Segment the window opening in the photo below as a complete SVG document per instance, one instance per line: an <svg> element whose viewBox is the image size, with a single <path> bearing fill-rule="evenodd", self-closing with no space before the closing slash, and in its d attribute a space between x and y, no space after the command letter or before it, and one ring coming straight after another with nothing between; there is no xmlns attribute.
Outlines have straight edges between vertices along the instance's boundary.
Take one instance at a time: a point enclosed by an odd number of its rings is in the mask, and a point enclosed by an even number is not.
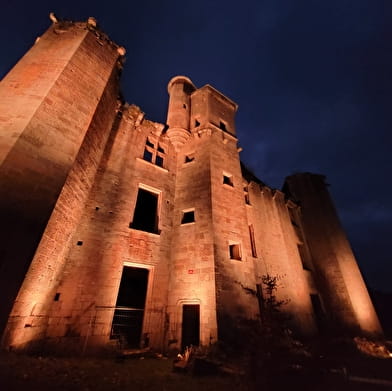
<svg viewBox="0 0 392 391"><path fill-rule="evenodd" d="M152 162L153 154L152 152L151 152L147 149L144 150L143 159L149 162Z"/></svg>
<svg viewBox="0 0 392 391"><path fill-rule="evenodd" d="M163 167L163 164L164 160L162 156L157 155L156 157L155 164L160 167Z"/></svg>
<svg viewBox="0 0 392 391"><path fill-rule="evenodd" d="M200 122L196 119L195 120L195 127L196 127L200 126Z"/></svg>
<svg viewBox="0 0 392 391"><path fill-rule="evenodd" d="M311 301L315 320L315 322L320 333L324 333L326 326L326 319L324 311L321 302L320 298L318 294L310 294Z"/></svg>
<svg viewBox="0 0 392 391"><path fill-rule="evenodd" d="M256 258L257 257L256 246L254 232L253 224L249 226L250 244L251 242L252 257Z"/></svg>
<svg viewBox="0 0 392 391"><path fill-rule="evenodd" d="M147 138L146 142L146 146L153 148L155 147L153 143Z"/></svg>
<svg viewBox="0 0 392 391"><path fill-rule="evenodd" d="M158 233L158 217L157 213L158 201L158 194L153 193L139 187L137 198L134 214L133 220L130 225L130 229L131 228L152 233Z"/></svg>
<svg viewBox="0 0 392 391"><path fill-rule="evenodd" d="M186 224L195 222L195 217L194 210L190 211L183 212L182 221L181 219L181 224Z"/></svg>
<svg viewBox="0 0 392 391"><path fill-rule="evenodd" d="M240 245L238 244L230 244L229 247L230 259L241 260L241 256Z"/></svg>
<svg viewBox="0 0 392 391"><path fill-rule="evenodd" d="M83 245L83 241L77 241L77 246L82 246Z"/></svg>
<svg viewBox="0 0 392 391"><path fill-rule="evenodd" d="M302 264L303 269L306 270L311 270L311 268L309 264L309 260L303 244L299 243L298 242L297 246L299 254Z"/></svg>
<svg viewBox="0 0 392 391"><path fill-rule="evenodd" d="M223 184L225 184L233 187L233 177L225 174L223 176Z"/></svg>
<svg viewBox="0 0 392 391"><path fill-rule="evenodd" d="M164 159L165 151L163 147L162 147L158 142L156 148L155 146L147 137L143 156L143 160L147 161L156 165L160 167L164 167Z"/></svg>
<svg viewBox="0 0 392 391"><path fill-rule="evenodd" d="M185 158L185 163L189 163L195 160L194 156L190 155L186 155Z"/></svg>
<svg viewBox="0 0 392 391"><path fill-rule="evenodd" d="M225 130L223 131L227 131L226 124L224 122L220 121L220 126L219 124L220 129Z"/></svg>
<svg viewBox="0 0 392 391"><path fill-rule="evenodd" d="M250 205L249 193L249 189L247 185L245 186L244 187L244 195L245 203L248 205Z"/></svg>
<svg viewBox="0 0 392 391"><path fill-rule="evenodd" d="M54 301L59 301L60 295L60 294L61 293L57 292L54 297Z"/></svg>

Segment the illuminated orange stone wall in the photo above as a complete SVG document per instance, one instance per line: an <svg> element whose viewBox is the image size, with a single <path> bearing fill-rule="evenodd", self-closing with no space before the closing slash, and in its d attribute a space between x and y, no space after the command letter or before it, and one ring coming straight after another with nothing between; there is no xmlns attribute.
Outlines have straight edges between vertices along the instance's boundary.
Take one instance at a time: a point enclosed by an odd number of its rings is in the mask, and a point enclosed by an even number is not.
<svg viewBox="0 0 392 391"><path fill-rule="evenodd" d="M3 295L1 314L6 325L2 340L2 347L27 350L42 349L80 352L118 348L118 343L109 337L123 268L129 266L148 270L148 283L141 337L141 343L160 350L181 349L184 304L195 304L200 306L200 345L207 346L219 340L234 341L245 323L260 327L259 303L256 292L263 275L278 276L278 300L288 300L283 309L290 314L290 328L304 335L317 334L317 319L310 297L317 296L331 327L346 331L379 334L381 330L355 261L323 184L305 174L289 178L283 191L271 189L241 166L234 119L237 105L209 85L197 89L185 76L177 76L168 83L169 103L167 125L149 121L138 107L119 101L119 77L121 50L102 33L83 23L55 23L41 38L0 84L0 93L7 98L0 105L1 142L0 193L2 231L6 233L4 256L5 272L0 276ZM157 195L157 224L155 233L131 228L139 188ZM189 210L194 212L194 222L183 223L182 218ZM152 161L144 160L145 148L155 151ZM164 161L155 165L158 151ZM254 235L253 252L250 231Z"/></svg>
<svg viewBox="0 0 392 391"><path fill-rule="evenodd" d="M286 179L286 186L292 197L301 201L303 217L303 224L313 261L316 282L323 297L331 328L336 329L336 332L347 331L354 333L363 333L373 335L381 334L381 327L351 248L340 223L330 196L327 189L324 176L306 173L291 176Z"/></svg>
<svg viewBox="0 0 392 391"><path fill-rule="evenodd" d="M31 312L38 295L40 304L43 299L37 291L37 287L47 284L57 267L52 255L63 250L63 245L66 240L68 221L78 219L77 211L71 206L83 203L82 199L93 179L100 148L105 141L104 128L110 127L113 120L112 112L116 109L115 99L118 88L116 65L119 56L116 45L102 41L82 23L63 23L52 26L1 82L0 89L3 98L0 105L1 146L0 189L1 230L3 234L4 273L0 276L3 296L1 311L2 328L42 235L60 193L64 195L63 201L58 200L58 222L51 225L47 234L47 242L41 246L47 255L41 261L37 260L31 268L25 284L26 289L20 295L15 308L18 317ZM75 188L70 191L63 185L67 183Z"/></svg>

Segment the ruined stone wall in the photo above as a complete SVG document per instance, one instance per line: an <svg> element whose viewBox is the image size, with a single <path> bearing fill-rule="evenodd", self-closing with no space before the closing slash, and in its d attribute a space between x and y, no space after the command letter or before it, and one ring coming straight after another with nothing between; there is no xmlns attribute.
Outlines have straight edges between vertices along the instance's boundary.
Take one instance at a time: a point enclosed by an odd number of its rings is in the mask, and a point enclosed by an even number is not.
<svg viewBox="0 0 392 391"><path fill-rule="evenodd" d="M338 218L331 199L326 187L323 176L306 173L291 176L286 179L286 186L291 195L301 202L305 234L309 245L315 270L315 280L323 297L330 322L330 327L339 333L343 332L377 334L381 334L381 328L356 261Z"/></svg>
<svg viewBox="0 0 392 391"><path fill-rule="evenodd" d="M172 204L174 183L174 163L170 156L170 146L162 141L168 155L163 169L142 159L146 138L152 135L158 137L163 127L146 120L139 124L142 114L137 108L132 107L124 111L118 126L113 127L98 169L98 173L78 225L70 240L67 252L64 257L63 268L56 281L54 292L60 294L59 300L51 303L50 324L46 331L47 344L54 344L74 350L89 349L110 346L110 333L122 271L125 265L145 268L149 270L149 277L143 331L149 334L151 345L162 348L168 279L168 266L171 220L170 208ZM160 191L159 224L160 235L129 228L135 206L138 189L141 184Z"/></svg>
<svg viewBox="0 0 392 391"><path fill-rule="evenodd" d="M5 137L2 149L6 154L0 169L1 188L0 192L2 232L6 235L2 251L4 260L1 281L4 298L1 315L5 319L30 263L34 253L60 192L63 196L57 203L57 209L36 254L15 304L5 338L5 344L22 344L34 335L42 335L43 329L42 306L46 301L59 266L57 254L62 252L72 230L75 226L94 177L97 164L114 117L118 87L116 63L119 57L117 46L107 41L102 41L83 23L73 24L54 24L2 82L2 95L14 103L1 108L5 113L1 132ZM33 316L37 327L33 328L28 316Z"/></svg>
<svg viewBox="0 0 392 391"><path fill-rule="evenodd" d="M297 249L297 239L290 219L284 194L279 191L270 189L269 187L251 182L248 187L250 205L247 206L248 223L253 226L257 253L257 258L255 259L257 283L261 285L261 276L268 275L279 278L276 293L277 300L286 302L280 309L288 313L291 318L287 323L301 334L311 334L315 332L315 326L310 297L311 289Z"/></svg>

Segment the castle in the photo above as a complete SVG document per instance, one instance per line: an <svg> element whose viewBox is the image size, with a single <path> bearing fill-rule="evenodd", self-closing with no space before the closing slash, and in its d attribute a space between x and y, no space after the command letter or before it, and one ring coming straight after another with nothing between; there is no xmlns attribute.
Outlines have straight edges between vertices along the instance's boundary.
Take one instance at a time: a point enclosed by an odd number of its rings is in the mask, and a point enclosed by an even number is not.
<svg viewBox="0 0 392 391"><path fill-rule="evenodd" d="M382 331L352 251L341 226L323 176L307 173L287 177L282 191L272 189L254 176L240 161L235 126L237 104L209 85L197 88L188 77L176 76L168 84L169 99L167 125L149 121L138 107L123 102L118 90L125 51L98 29L92 17L86 22L55 21L0 83L0 149L1 299L0 318L3 348L21 350L45 347L49 349L90 350L112 346L120 341L126 347L150 347L161 350L180 349L189 344L207 346L239 332L242 321L259 322L263 292L262 277L268 275L278 277L277 298L285 301L284 311L290 314L290 327L302 335L314 335L321 331L349 334L381 335Z"/></svg>

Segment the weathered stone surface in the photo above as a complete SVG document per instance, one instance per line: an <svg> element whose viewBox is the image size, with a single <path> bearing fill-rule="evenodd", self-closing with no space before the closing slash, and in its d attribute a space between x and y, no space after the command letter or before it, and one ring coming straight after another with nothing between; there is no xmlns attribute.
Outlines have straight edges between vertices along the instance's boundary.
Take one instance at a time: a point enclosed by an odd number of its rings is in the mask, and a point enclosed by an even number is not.
<svg viewBox="0 0 392 391"><path fill-rule="evenodd" d="M307 181L307 174L289 178L284 193L267 187L240 165L234 119L237 105L209 85L197 89L187 77L179 76L170 81L167 126L147 120L140 109L119 100L119 55L123 52L89 23L55 23L0 84L0 162L0 220L3 236L1 285L3 294L1 313L3 324L9 319L3 335L3 346L30 350L44 343L52 349L80 349L115 348L115 322L120 285L125 268L147 270L144 305L122 311L142 311L139 331L134 331L137 344L144 348L179 349L190 343L208 346L218 340L240 340L239 332L245 333L244 324L260 325L262 275L278 276L277 299L286 302L284 310L291 315L289 327L308 335L316 332L315 297L328 322L344 331L382 332L354 259L324 185L314 180L315 191ZM191 320L185 318L185 308L194 313ZM127 285L142 284L138 279Z"/></svg>

